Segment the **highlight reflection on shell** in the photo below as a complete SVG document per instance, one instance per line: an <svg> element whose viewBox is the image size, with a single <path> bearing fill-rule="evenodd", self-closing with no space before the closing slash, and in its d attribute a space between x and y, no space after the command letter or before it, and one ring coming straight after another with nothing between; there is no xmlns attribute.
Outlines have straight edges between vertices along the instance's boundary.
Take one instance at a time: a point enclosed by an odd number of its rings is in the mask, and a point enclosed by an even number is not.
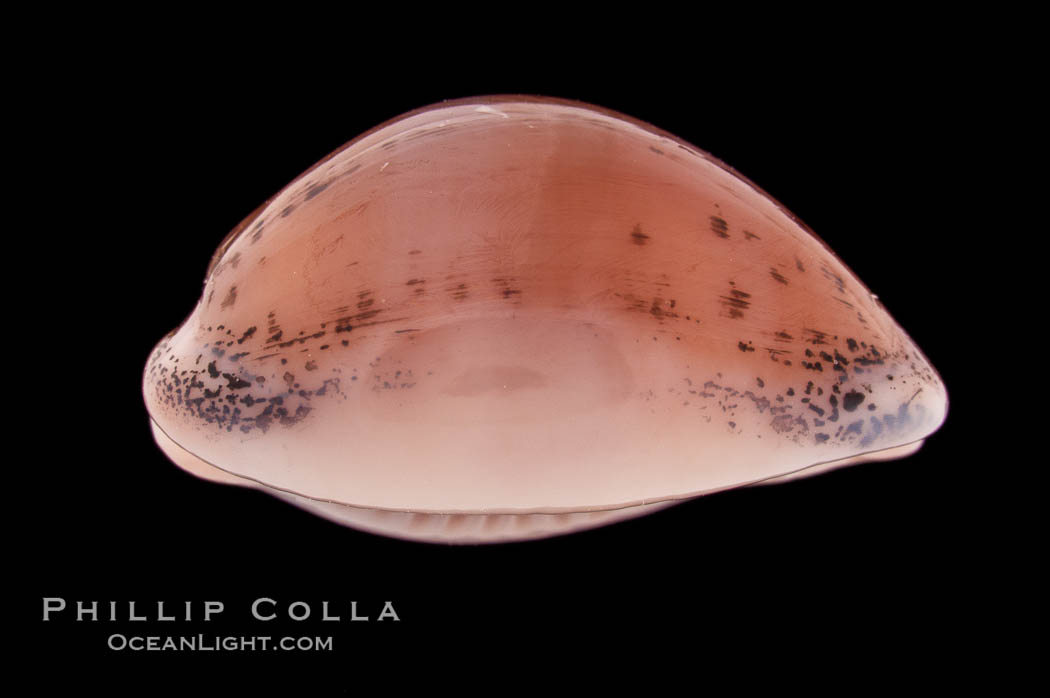
<svg viewBox="0 0 1050 698"><path fill-rule="evenodd" d="M588 105L546 99L509 97L452 101L407 114L359 137L291 183L228 236L212 259L202 297L190 317L155 348L145 369L144 393L157 443L178 465L207 479L264 489L315 513L368 531L422 540L462 542L514 540L564 533L639 515L694 495L912 453L945 419L946 389L925 357L862 284L810 231L755 186L706 154L646 124Z"/></svg>

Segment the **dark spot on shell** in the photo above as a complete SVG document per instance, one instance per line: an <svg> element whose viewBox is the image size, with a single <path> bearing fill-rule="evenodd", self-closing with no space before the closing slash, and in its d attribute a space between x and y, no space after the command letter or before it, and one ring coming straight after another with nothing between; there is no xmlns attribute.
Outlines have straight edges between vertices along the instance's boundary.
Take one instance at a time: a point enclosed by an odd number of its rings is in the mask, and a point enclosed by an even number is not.
<svg viewBox="0 0 1050 698"><path fill-rule="evenodd" d="M469 296L468 286L464 283L460 283L452 289L449 289L453 298L458 301L461 301L465 299Z"/></svg>
<svg viewBox="0 0 1050 698"><path fill-rule="evenodd" d="M863 402L864 398L863 394L854 390L852 390L843 396L843 408L847 411L853 411Z"/></svg>
<svg viewBox="0 0 1050 698"><path fill-rule="evenodd" d="M286 408L281 408L275 411L279 418L280 422L283 426L293 426L305 418L312 408L299 404L294 415L289 415Z"/></svg>
<svg viewBox="0 0 1050 698"><path fill-rule="evenodd" d="M710 216L710 226L712 231L719 237L725 239L729 238L727 222L723 218L716 216Z"/></svg>
<svg viewBox="0 0 1050 698"><path fill-rule="evenodd" d="M221 309L225 309L232 306L235 303L237 294L237 286L231 286L227 294L226 298L222 301L220 305Z"/></svg>
<svg viewBox="0 0 1050 698"><path fill-rule="evenodd" d="M637 224L633 229L631 233L632 242L637 245L641 246L646 244L650 237L642 232L640 224Z"/></svg>
<svg viewBox="0 0 1050 698"><path fill-rule="evenodd" d="M803 335L805 335L805 341L815 345L827 344L827 333L822 331L808 328L803 328Z"/></svg>
<svg viewBox="0 0 1050 698"><path fill-rule="evenodd" d="M232 374L228 373L224 373L223 376L228 382L227 387L231 390L236 390L252 386L250 382Z"/></svg>
<svg viewBox="0 0 1050 698"><path fill-rule="evenodd" d="M726 311L724 315L733 319L742 318L744 315L743 311L749 308L751 301L745 300L750 298L751 294L735 289L731 289L728 296L719 296L720 303Z"/></svg>
<svg viewBox="0 0 1050 698"><path fill-rule="evenodd" d="M309 201L329 187L329 183L321 183L311 186L307 191L305 196L305 200Z"/></svg>
<svg viewBox="0 0 1050 698"><path fill-rule="evenodd" d="M248 339L255 333L257 329L255 326L252 326L247 329L237 341L237 344L241 344Z"/></svg>
<svg viewBox="0 0 1050 698"><path fill-rule="evenodd" d="M842 278L826 265L822 263L821 270L824 277L830 281L836 286L836 290L840 293L844 293L845 289L844 282Z"/></svg>

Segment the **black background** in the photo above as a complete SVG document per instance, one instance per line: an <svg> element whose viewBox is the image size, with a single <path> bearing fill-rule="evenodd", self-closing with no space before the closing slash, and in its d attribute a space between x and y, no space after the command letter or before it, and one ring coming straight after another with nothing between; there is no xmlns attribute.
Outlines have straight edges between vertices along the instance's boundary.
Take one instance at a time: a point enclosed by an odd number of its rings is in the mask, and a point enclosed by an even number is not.
<svg viewBox="0 0 1050 698"><path fill-rule="evenodd" d="M760 56L716 49L664 53L661 41L573 51L551 38L552 49L515 57L513 47L399 52L402 63L370 45L318 60L302 53L202 60L188 45L152 52L147 43L94 48L36 81L35 93L49 104L38 124L36 180L58 194L35 205L29 243L42 243L54 273L40 280L34 335L44 339L19 365L34 408L27 425L41 457L24 460L20 524L14 531L17 576L29 586L18 609L35 634L30 650L64 663L79 683L134 681L140 670L167 677L202 670L234 675L332 675L345 687L361 673L411 674L404 658L437 657L446 672L470 673L494 656L510 659L524 675L553 658L580 663L590 647L638 658L638 647L705 668L721 655L743 659L790 654L871 658L878 667L929 663L928 646L967 636L977 605L959 599L959 587L976 572L974 510L961 507L957 490L978 471L985 456L972 406L976 389L959 349L958 327L968 322L958 262L972 230L958 219L959 138L974 128L966 85L974 70L969 61L901 38L892 51L880 42L774 46ZM364 130L413 108L445 99L492 93L540 94L595 103L652 123L717 156L756 183L812 227L879 298L941 372L952 400L947 422L916 455L898 462L867 464L777 487L743 489L698 499L647 517L572 536L499 546L442 546L386 539L337 526L260 493L203 482L173 466L153 443L139 385L151 346L190 312L199 295L209 257L231 227L310 165ZM317 654L196 654L111 652L104 645L110 632L197 633L334 635L335 651ZM213 624L79 622L40 622L41 598L140 603L222 600L227 611ZM256 623L247 608L259 596L343 607L394 601L401 623ZM48 682L74 681L57 671L40 677Z"/></svg>

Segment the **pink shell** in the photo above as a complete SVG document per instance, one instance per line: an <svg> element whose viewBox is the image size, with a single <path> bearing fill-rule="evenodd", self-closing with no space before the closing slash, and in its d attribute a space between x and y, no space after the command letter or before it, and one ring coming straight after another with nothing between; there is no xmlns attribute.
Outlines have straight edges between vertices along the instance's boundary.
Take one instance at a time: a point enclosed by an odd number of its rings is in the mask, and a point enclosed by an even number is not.
<svg viewBox="0 0 1050 698"><path fill-rule="evenodd" d="M158 444L177 464L208 479L261 488L323 516L366 530L422 540L464 542L514 540L569 532L645 513L690 496L911 453L944 421L946 389L926 358L865 287L812 232L757 187L705 153L648 125L590 105L538 98L494 97L443 103L404 115L354 140L291 183L231 233L213 258L201 300L187 321L158 345L147 364L143 388Z"/></svg>

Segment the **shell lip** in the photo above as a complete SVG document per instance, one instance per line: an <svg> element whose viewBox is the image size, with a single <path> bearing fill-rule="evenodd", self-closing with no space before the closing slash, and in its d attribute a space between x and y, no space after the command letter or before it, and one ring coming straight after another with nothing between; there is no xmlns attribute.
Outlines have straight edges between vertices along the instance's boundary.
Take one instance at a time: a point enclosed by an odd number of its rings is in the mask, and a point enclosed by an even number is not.
<svg viewBox="0 0 1050 698"><path fill-rule="evenodd" d="M348 502L309 495L288 488L270 484L258 479L228 470L204 458L181 445L150 415L150 425L189 455L210 467L244 481L246 486L256 487L264 491L279 492L312 501L354 508L388 512L436 515L492 515L497 514L520 515L547 514L551 515L626 509L666 502L679 502L706 495L784 478L807 470L820 468L841 461L857 462L867 456L916 444L921 445L928 435L904 443L851 455L847 457L812 463L796 469L751 481L735 483L724 486L683 493L611 504L564 507L522 507L518 508L498 507L479 509L458 509L406 508L388 507Z"/></svg>

